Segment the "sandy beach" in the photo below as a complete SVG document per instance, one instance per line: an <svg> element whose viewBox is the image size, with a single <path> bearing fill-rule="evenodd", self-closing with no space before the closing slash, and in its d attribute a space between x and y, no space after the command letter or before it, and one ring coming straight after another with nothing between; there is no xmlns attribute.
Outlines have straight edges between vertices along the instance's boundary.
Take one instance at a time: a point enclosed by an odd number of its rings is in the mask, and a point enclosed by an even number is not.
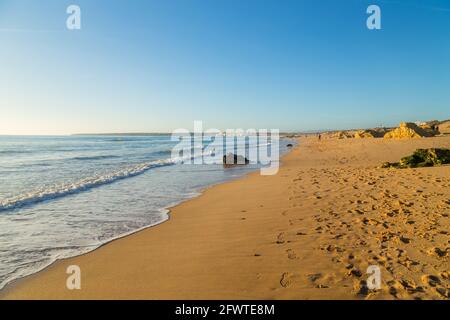
<svg viewBox="0 0 450 320"><path fill-rule="evenodd" d="M449 235L450 225L450 171L448 166L412 169L383 169L379 166L386 161L397 161L419 148L450 147L450 136L404 140L368 139L332 139L302 138L294 149L284 157L279 173L273 176L261 176L257 171L241 179L209 188L200 196L172 208L169 221L115 241L85 255L59 261L39 273L14 282L0 293L0 299L397 299L448 299L450 287ZM364 285L367 278L366 269L370 264L381 268L382 289L375 291L367 290ZM77 264L81 269L82 290L67 290L66 285L66 267Z"/></svg>

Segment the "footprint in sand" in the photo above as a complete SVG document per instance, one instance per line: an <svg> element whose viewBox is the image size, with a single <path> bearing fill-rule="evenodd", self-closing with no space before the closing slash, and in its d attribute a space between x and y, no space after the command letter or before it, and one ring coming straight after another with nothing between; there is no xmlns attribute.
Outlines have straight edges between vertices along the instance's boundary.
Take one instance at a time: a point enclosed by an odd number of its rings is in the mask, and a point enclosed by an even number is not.
<svg viewBox="0 0 450 320"><path fill-rule="evenodd" d="M287 288L287 287L291 286L292 282L292 274L288 272L284 272L286 273L283 273L280 280L280 284L283 288Z"/></svg>
<svg viewBox="0 0 450 320"><path fill-rule="evenodd" d="M308 275L308 279L315 287L316 288L321 288L321 289L325 288L329 288L328 284L325 284L329 281L326 279L330 277L329 276L325 276L324 278L324 275L320 273L315 273L317 274L310 274Z"/></svg>
<svg viewBox="0 0 450 320"><path fill-rule="evenodd" d="M359 270L355 268L354 268L349 271L348 271L347 275L350 276L356 277L359 278L362 276L362 272Z"/></svg>
<svg viewBox="0 0 450 320"><path fill-rule="evenodd" d="M394 298L398 298L399 290L401 286L399 282L397 281L392 280L387 283L389 286L389 294L391 294Z"/></svg>
<svg viewBox="0 0 450 320"><path fill-rule="evenodd" d="M428 285L432 287L435 287L441 284L439 277L432 275L426 275L422 276L422 281L423 283Z"/></svg>
<svg viewBox="0 0 450 320"><path fill-rule="evenodd" d="M285 242L285 237L283 232L278 234L276 243L279 244L284 244Z"/></svg>
<svg viewBox="0 0 450 320"><path fill-rule="evenodd" d="M362 298L367 298L376 292L369 290L367 286L367 282L364 280L362 280L358 282L354 285L354 289L356 293L356 295Z"/></svg>
<svg viewBox="0 0 450 320"><path fill-rule="evenodd" d="M400 283L406 291L410 294L418 293L422 293L424 292L424 288L421 286L417 286L413 280L409 280L405 278L404 278L400 280Z"/></svg>
<svg viewBox="0 0 450 320"><path fill-rule="evenodd" d="M294 260L292 259L296 259L298 258L294 250L290 249L289 249L287 250L286 251L286 252L288 256L288 258Z"/></svg>
<svg viewBox="0 0 450 320"><path fill-rule="evenodd" d="M438 287L440 288L436 288L436 291L444 297L448 299L449 297L450 299L450 289L442 287Z"/></svg>
<svg viewBox="0 0 450 320"><path fill-rule="evenodd" d="M321 273L318 273L314 274L309 274L308 276L308 280L312 282L313 283L314 283L322 277L322 274Z"/></svg>
<svg viewBox="0 0 450 320"><path fill-rule="evenodd" d="M448 254L447 250L443 250L437 247L436 247L429 250L428 249L428 254L438 256L436 257L442 258L448 256Z"/></svg>

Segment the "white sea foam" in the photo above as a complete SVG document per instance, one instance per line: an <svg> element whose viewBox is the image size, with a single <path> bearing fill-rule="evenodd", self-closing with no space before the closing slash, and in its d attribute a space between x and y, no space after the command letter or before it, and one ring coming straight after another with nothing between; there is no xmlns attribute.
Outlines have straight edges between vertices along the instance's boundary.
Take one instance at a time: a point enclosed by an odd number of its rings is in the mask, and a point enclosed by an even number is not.
<svg viewBox="0 0 450 320"><path fill-rule="evenodd" d="M11 210L25 206L69 195L74 194L123 179L135 176L141 174L150 169L163 166L172 165L189 159L192 157L182 157L178 158L171 158L162 160L158 160L132 165L128 167L116 170L110 173L92 176L73 182L58 184L59 185L46 186L8 198L0 200L0 212ZM209 156L209 153L200 152L194 155L194 157ZM257 147L264 145L270 145L270 143L265 144L259 144Z"/></svg>
<svg viewBox="0 0 450 320"><path fill-rule="evenodd" d="M166 208L195 196L204 187L238 177L251 169L250 167L224 170L220 167L196 166L192 167L173 165L188 158L169 159L174 144L169 137L162 139L158 137L141 138L136 141L112 143L108 137L73 137L55 138L37 137L25 138L0 138L0 150L20 151L25 149L34 150L19 157L0 157L0 172L2 176L0 187L0 257L0 289L9 282L40 270L56 260L85 253L92 250L109 241L165 221L168 217ZM105 188L100 187L122 179L124 181ZM204 151L194 147L195 157ZM157 167L162 167L147 174L141 174ZM83 192L98 187L97 192ZM72 198L69 194L78 194ZM55 198L59 201L47 201Z"/></svg>
<svg viewBox="0 0 450 320"><path fill-rule="evenodd" d="M73 194L84 191L120 180L138 175L143 173L150 169L165 166L176 164L191 158L192 157L181 157L177 158L172 158L161 160L157 160L133 165L120 169L114 171L110 173L92 176L73 182L60 184L51 186L47 186L36 189L32 191L17 195L0 201L0 212L11 210L25 206ZM204 156L204 153L194 155L194 157Z"/></svg>
<svg viewBox="0 0 450 320"><path fill-rule="evenodd" d="M55 261L81 255L92 251L104 245L113 241L127 236L162 223L169 220L168 211L165 207L159 210L163 216L159 221L152 223L146 225L130 231L123 232L106 240L86 246L58 247L53 248L50 250L42 250L35 252L35 261L22 264L20 268L17 268L4 275L0 275L0 291L9 283L15 280L31 275L44 269L54 263ZM43 251L47 251L50 253L44 258ZM173 202L166 208L173 206L179 202Z"/></svg>
<svg viewBox="0 0 450 320"><path fill-rule="evenodd" d="M164 166L175 164L178 161L170 159L141 163L117 170L107 174L97 175L89 177L73 182L44 187L3 200L0 201L0 212L10 210L29 205L73 194L123 179L135 176L143 173L149 169Z"/></svg>

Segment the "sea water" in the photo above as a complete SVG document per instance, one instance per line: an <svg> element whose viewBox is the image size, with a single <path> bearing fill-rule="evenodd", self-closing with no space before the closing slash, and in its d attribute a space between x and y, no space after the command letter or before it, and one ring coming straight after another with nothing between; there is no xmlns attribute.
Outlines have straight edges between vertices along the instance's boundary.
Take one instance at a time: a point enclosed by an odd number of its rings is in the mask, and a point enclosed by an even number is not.
<svg viewBox="0 0 450 320"><path fill-rule="evenodd" d="M176 144L169 135L119 136L99 135L89 136L0 136L0 289L12 280L37 272L58 259L74 256L90 251L109 241L167 220L167 208L197 195L205 187L241 176L259 167L254 165L225 168L221 165L184 165L171 157L171 151ZM287 151L286 144L293 141L280 141L280 155Z"/></svg>

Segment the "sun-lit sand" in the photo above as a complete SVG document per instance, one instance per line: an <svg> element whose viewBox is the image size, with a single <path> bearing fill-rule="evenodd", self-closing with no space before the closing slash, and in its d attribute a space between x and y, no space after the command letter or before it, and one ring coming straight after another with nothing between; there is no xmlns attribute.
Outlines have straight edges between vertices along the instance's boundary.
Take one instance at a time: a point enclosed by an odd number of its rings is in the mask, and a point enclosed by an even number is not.
<svg viewBox="0 0 450 320"><path fill-rule="evenodd" d="M36 299L230 299L380 299L407 298L444 299L449 297L450 166L413 169L380 169L380 165L387 161L397 161L420 147L450 147L450 136L407 140L365 139L331 139L303 138L297 147L284 158L279 173L274 176L262 176L257 172L240 179L210 188L197 198L186 202L172 209L169 221L108 244L88 254L58 262L40 273L15 282L0 294L3 299L31 298ZM366 269L370 264L381 268L382 289L376 292L365 289ZM66 287L66 267L75 264L81 267L82 289L69 291Z"/></svg>

